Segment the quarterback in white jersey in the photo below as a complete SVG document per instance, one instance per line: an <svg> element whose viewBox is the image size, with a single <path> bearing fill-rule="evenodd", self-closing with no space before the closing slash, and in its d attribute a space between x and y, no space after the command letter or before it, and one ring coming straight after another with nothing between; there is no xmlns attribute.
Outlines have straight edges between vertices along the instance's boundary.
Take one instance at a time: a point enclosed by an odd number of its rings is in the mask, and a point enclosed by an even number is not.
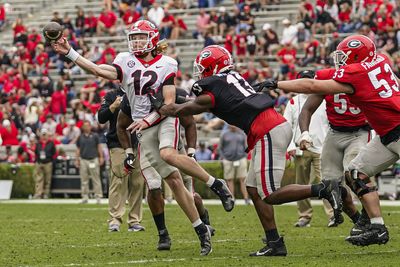
<svg viewBox="0 0 400 267"><path fill-rule="evenodd" d="M132 117L135 121L130 129L142 131L140 141L142 155L145 159L140 161L143 174L151 179L160 176L164 178L174 192L176 200L191 222L200 240L201 248L201 255L208 255L211 251L210 229L200 220L199 215L195 207L193 197L184 186L180 174L174 167L178 168L187 174L206 182L210 187L220 198L226 211L232 210L234 205L232 195L224 182L211 176L196 162L186 155L179 155L176 149L179 138L179 119L168 117L164 118L156 111L151 111L151 106L148 96L161 90L166 104L175 102L175 94L174 77L177 71L177 62L170 57L159 55L157 47L159 40L158 30L151 21L141 20L131 25L128 35L129 52L119 54L116 58L113 65L97 65L81 56L71 47L65 37L51 44L56 52L64 55L83 69L97 76L111 80L120 80L127 94L133 112ZM163 205L150 206L157 227L164 223ZM159 229L160 243L164 246L158 249L168 249L169 235ZM124 147L127 155L125 166L132 166L134 157L132 148ZM154 168L158 173L147 171ZM154 144L160 143L158 147L154 150Z"/></svg>

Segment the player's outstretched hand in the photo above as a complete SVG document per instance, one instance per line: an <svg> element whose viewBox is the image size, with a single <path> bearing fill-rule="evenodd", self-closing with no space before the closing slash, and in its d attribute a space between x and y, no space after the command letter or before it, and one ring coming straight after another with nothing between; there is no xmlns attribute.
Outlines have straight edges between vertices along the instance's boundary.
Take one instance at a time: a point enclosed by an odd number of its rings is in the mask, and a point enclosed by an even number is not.
<svg viewBox="0 0 400 267"><path fill-rule="evenodd" d="M137 120L133 122L132 122L128 128L126 129L132 133L130 134L138 133L142 130L148 128L149 125L143 120Z"/></svg>
<svg viewBox="0 0 400 267"><path fill-rule="evenodd" d="M148 94L150 101L151 102L153 107L157 110L159 110L164 105L164 99L162 94Z"/></svg>
<svg viewBox="0 0 400 267"><path fill-rule="evenodd" d="M277 80L275 79L268 79L260 83L255 86L256 91L260 92L265 91L273 90L277 88Z"/></svg>
<svg viewBox="0 0 400 267"><path fill-rule="evenodd" d="M58 40L54 42L51 42L51 45L55 52L59 53L60 54L66 55L69 51L71 47L66 38L64 37L63 37Z"/></svg>

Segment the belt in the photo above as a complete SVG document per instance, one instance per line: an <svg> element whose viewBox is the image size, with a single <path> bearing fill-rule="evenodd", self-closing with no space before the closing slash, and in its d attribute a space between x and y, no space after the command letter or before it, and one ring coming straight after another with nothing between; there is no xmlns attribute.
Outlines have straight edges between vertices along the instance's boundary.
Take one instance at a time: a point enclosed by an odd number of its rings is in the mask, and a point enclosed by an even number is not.
<svg viewBox="0 0 400 267"><path fill-rule="evenodd" d="M400 125L398 125L398 126L391 130L386 134L385 135L380 137L382 144L386 146L387 145L391 143L399 140L400 138Z"/></svg>
<svg viewBox="0 0 400 267"><path fill-rule="evenodd" d="M356 132L360 130L363 130L368 131L372 130L371 126L368 124L367 124L360 126L337 126L330 124L329 124L332 129L339 132L345 132L347 133Z"/></svg>

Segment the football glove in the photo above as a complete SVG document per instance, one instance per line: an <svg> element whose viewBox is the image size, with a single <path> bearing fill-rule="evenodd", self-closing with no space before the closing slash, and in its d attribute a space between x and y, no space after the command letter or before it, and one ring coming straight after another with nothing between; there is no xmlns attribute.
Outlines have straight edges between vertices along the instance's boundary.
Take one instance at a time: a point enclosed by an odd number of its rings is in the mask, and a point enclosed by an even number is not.
<svg viewBox="0 0 400 267"><path fill-rule="evenodd" d="M277 89L277 83L278 83L276 79L268 79L254 86L254 89L258 92L263 92L271 90Z"/></svg>
<svg viewBox="0 0 400 267"><path fill-rule="evenodd" d="M124 161L124 167L126 172L130 172L135 168L134 166L136 158L134 154L133 153L130 153L126 154L126 157Z"/></svg>
<svg viewBox="0 0 400 267"><path fill-rule="evenodd" d="M149 94L149 98L152 105L156 110L159 110L164 105L164 99L162 94L157 94L158 93L154 94Z"/></svg>

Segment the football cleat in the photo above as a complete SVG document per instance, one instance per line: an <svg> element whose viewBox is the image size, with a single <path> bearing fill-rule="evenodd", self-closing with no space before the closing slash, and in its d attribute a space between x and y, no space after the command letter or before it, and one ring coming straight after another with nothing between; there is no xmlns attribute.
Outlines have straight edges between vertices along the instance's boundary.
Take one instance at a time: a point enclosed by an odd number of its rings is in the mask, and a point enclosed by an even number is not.
<svg viewBox="0 0 400 267"><path fill-rule="evenodd" d="M206 225L205 226L207 227L207 231L205 233L199 234L198 235L200 241L201 249L200 255L202 256L206 256L210 254L212 252L211 237L211 231L213 230L210 226Z"/></svg>
<svg viewBox="0 0 400 267"><path fill-rule="evenodd" d="M117 224L113 224L109 225L108 231L111 232L119 232L120 230L120 226Z"/></svg>
<svg viewBox="0 0 400 267"><path fill-rule="evenodd" d="M267 245L258 251L249 254L249 256L285 256L287 255L287 251L286 247L284 243L283 237L280 237L278 240L274 241L267 241L263 238L263 242L267 244Z"/></svg>
<svg viewBox="0 0 400 267"><path fill-rule="evenodd" d="M366 246L374 244L386 244L389 240L389 233L385 225L377 224L371 224L367 227L365 227L362 233L357 235L349 236L345 239L347 241L354 245L361 246Z"/></svg>
<svg viewBox="0 0 400 267"><path fill-rule="evenodd" d="M344 221L344 218L342 214L339 214L338 218L336 219L335 220L335 216L334 216L330 218L327 226L330 227L337 227L340 223L341 225Z"/></svg>
<svg viewBox="0 0 400 267"><path fill-rule="evenodd" d="M336 223L339 224L343 222L343 216L341 216L342 209L343 205L341 196L341 192L339 184L340 183L336 180L325 180L325 179L320 182L322 183L324 187L320 190L319 194L319 198L323 198L327 200L329 200L328 201L332 207L334 212L334 218Z"/></svg>
<svg viewBox="0 0 400 267"><path fill-rule="evenodd" d="M169 236L168 231L166 229L159 232L159 240L158 244L157 249L161 251L162 250L170 250L171 246L171 240Z"/></svg>
<svg viewBox="0 0 400 267"><path fill-rule="evenodd" d="M370 225L370 219L365 211L363 210L361 213L361 215L357 222L354 224L350 232L350 236L353 236L358 235L365 231Z"/></svg>
<svg viewBox="0 0 400 267"><path fill-rule="evenodd" d="M214 193L218 195L221 201L224 208L227 212L230 212L234 207L234 199L225 181L221 179L216 179L212 186L210 188Z"/></svg>
<svg viewBox="0 0 400 267"><path fill-rule="evenodd" d="M300 219L293 225L296 227L308 227L312 226L310 224L310 220L306 219Z"/></svg>

